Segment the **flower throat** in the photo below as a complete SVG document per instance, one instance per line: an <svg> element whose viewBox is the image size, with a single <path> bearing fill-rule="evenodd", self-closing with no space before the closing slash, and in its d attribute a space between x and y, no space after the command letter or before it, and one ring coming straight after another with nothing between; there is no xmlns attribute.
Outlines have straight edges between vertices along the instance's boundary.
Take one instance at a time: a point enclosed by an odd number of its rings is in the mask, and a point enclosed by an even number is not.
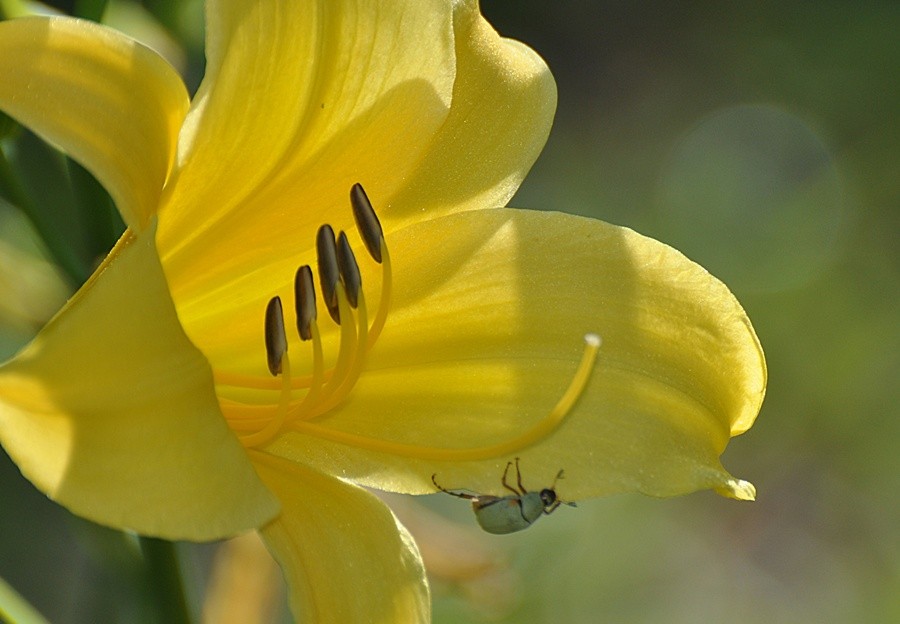
<svg viewBox="0 0 900 624"><path fill-rule="evenodd" d="M337 359L332 367L325 369L323 348L317 321L316 295L311 266L303 265L296 271L294 282L294 305L297 331L302 342L311 342L312 373L304 376L292 376L282 302L278 296L272 298L266 307L264 332L268 370L275 379L220 372L215 373L216 385L279 391L278 405L253 405L226 398L219 398L228 424L245 447L263 447L285 432L293 431L350 446L412 458L451 461L469 461L507 456L536 443L557 428L572 409L588 383L601 343L599 335L586 334L583 356L569 385L554 408L539 421L515 437L497 444L468 448L446 448L422 446L369 437L329 428L316 421L339 405L351 392L364 368L367 356L383 330L390 306L392 287L390 256L379 220L362 186L355 183L350 192L350 201L357 229L370 257L382 267L381 298L370 325L359 267L345 233L341 231L336 237L330 224L322 225L317 232L316 243L319 284L322 300L332 320L340 326L340 341Z"/></svg>

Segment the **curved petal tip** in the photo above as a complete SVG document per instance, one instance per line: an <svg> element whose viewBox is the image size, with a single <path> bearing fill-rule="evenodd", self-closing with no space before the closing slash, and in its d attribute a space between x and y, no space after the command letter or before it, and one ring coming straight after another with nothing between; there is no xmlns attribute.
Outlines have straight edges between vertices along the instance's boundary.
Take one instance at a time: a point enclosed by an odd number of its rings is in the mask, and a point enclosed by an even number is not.
<svg viewBox="0 0 900 624"><path fill-rule="evenodd" d="M722 486L716 488L716 492L723 496L738 500L753 501L756 499L756 489L754 485L748 481L732 478L726 481Z"/></svg>

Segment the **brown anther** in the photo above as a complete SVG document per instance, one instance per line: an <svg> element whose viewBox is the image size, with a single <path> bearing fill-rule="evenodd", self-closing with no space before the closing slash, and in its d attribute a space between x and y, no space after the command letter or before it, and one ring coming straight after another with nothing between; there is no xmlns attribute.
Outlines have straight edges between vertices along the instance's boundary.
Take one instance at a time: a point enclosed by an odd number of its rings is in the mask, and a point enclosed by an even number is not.
<svg viewBox="0 0 900 624"><path fill-rule="evenodd" d="M338 236L337 243L337 261L341 277L343 281L349 304L355 309L358 304L358 298L361 287L361 278L359 268L345 232L341 231Z"/></svg>
<svg viewBox="0 0 900 624"><path fill-rule="evenodd" d="M295 307L298 333L303 341L312 339L311 323L317 319L315 292L311 268L307 265L303 265L297 271L295 277Z"/></svg>
<svg viewBox="0 0 900 624"><path fill-rule="evenodd" d="M276 296L269 301L266 309L265 322L265 343L267 355L267 362L270 373L275 377L282 372L282 359L287 351L287 342L284 324L282 304L280 297Z"/></svg>
<svg viewBox="0 0 900 624"><path fill-rule="evenodd" d="M353 212L358 231L369 253L376 262L381 263L382 259L381 247L384 237L380 222L361 184L355 183L351 189L350 196Z"/></svg>
<svg viewBox="0 0 900 624"><path fill-rule="evenodd" d="M326 224L319 228L316 241L318 261L318 270L323 299L332 318L336 323L340 324L340 318L337 295L337 288L340 278L340 274L336 256L336 251L334 231L330 225Z"/></svg>

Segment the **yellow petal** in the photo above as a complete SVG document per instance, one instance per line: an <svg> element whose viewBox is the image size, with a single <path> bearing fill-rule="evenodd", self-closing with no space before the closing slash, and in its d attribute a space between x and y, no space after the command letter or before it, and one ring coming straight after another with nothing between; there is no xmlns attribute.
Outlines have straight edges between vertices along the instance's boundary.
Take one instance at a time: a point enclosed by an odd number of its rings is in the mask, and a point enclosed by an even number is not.
<svg viewBox="0 0 900 624"><path fill-rule="evenodd" d="M385 226L389 231L410 220L420 220L425 213L431 219L441 214L485 207L506 206L543 148L549 133L556 107L556 85L550 70L536 52L517 41L499 37L488 22L483 19L474 0L454 4L454 25L457 59L457 75L450 114L438 133L433 137L431 146L411 177L405 181L396 195L379 199L390 209L384 211Z"/></svg>
<svg viewBox="0 0 900 624"><path fill-rule="evenodd" d="M179 325L156 254L152 226L140 237L127 232L89 282L17 357L0 367L0 441L26 477L45 493L75 513L101 523L166 538L202 540L218 538L261 525L277 513L278 503L260 482L240 445L225 425L214 394L209 367L202 355L190 344Z"/></svg>
<svg viewBox="0 0 900 624"><path fill-rule="evenodd" d="M234 321L253 317L279 287L289 284L297 265L314 262L312 251L315 230L325 221L339 229L353 230L348 197L351 184L363 182L388 232L409 221L479 206L502 206L513 194L546 140L556 103L554 80L543 61L523 44L500 38L479 14L476 3L390 3L323 12L323 37L340 34L341 49L333 49L324 38L319 60L325 68L312 93L301 66L311 55L289 47L305 45L306 38L259 37L266 46L280 44L286 49L253 51L242 40L234 42L236 60L261 64L251 70L256 97L237 113L230 109L249 98L250 88L243 79L232 96L228 86L212 74L208 81L211 99L223 89L221 109L199 104L191 116L199 126L194 135L210 136L194 152L174 184L172 211L162 215L162 260L187 332L197 344L216 343L220 323L229 327L227 349L239 354L259 346L256 326L236 335ZM221 149L228 156L202 163L201 154ZM266 93L282 86L281 81L289 81L290 96ZM302 19L311 12L294 12L283 20ZM304 97L309 109L300 112L298 101ZM213 361L229 359L216 353Z"/></svg>
<svg viewBox="0 0 900 624"><path fill-rule="evenodd" d="M55 18L26 18L0 23L0 108L49 141L56 144L91 171L111 194L126 223L135 230L143 229L157 209L161 192L174 160L176 137L188 106L187 92L177 73L157 54L117 32L87 21Z"/></svg>
<svg viewBox="0 0 900 624"><path fill-rule="evenodd" d="M340 210L349 223L348 192L353 183L365 179L375 188L396 188L411 170L448 114L455 70L450 12L442 0L398 3L339 0L304 5L266 0L254 3L213 2L208 5L207 72L185 126L167 210L160 223L160 247L170 281L175 287L206 272L244 272L246 240L266 240L268 247L286 250L308 246L324 212ZM204 254L192 253L194 236L205 239L196 243Z"/></svg>
<svg viewBox="0 0 900 624"><path fill-rule="evenodd" d="M410 535L381 501L364 490L313 470L263 453L251 452L251 457L262 479L281 501L283 510L279 517L261 530L262 538L282 567L290 589L290 604L297 621L341 624L349 622L392 623L430 622L430 603L425 573L418 550Z"/></svg>
<svg viewBox="0 0 900 624"><path fill-rule="evenodd" d="M507 461L521 455L525 482L534 488L547 486L561 468L567 472L559 494L568 500L628 491L667 496L709 487L746 499L751 491L722 469L718 459L729 439L751 426L763 398L766 374L762 351L745 312L723 284L674 249L632 231L589 219L555 213L500 210L470 212L412 226L396 233L389 242L395 263L395 303L381 339L371 353L367 369L346 403L331 414L274 443L269 450L373 486L408 492L431 491L430 474L438 473L444 486L501 494L500 476ZM428 448L481 448L518 437L549 413L573 377L588 331L602 336L602 348L585 394L557 431L538 444L477 461L444 461ZM344 444L327 439L331 430L409 445L418 449L386 447L360 440Z"/></svg>

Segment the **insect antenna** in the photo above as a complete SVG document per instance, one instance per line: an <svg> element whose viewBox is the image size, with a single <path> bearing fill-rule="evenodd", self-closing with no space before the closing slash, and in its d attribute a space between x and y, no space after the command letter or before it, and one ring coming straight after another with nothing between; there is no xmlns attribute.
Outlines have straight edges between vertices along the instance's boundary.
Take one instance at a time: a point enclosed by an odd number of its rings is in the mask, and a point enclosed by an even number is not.
<svg viewBox="0 0 900 624"><path fill-rule="evenodd" d="M562 468L557 474L552 484L550 489L555 491L556 483L557 485L558 480L565 478L564 471ZM572 507L577 507L576 503L571 501L565 501L557 497L557 501L561 504L565 504Z"/></svg>

